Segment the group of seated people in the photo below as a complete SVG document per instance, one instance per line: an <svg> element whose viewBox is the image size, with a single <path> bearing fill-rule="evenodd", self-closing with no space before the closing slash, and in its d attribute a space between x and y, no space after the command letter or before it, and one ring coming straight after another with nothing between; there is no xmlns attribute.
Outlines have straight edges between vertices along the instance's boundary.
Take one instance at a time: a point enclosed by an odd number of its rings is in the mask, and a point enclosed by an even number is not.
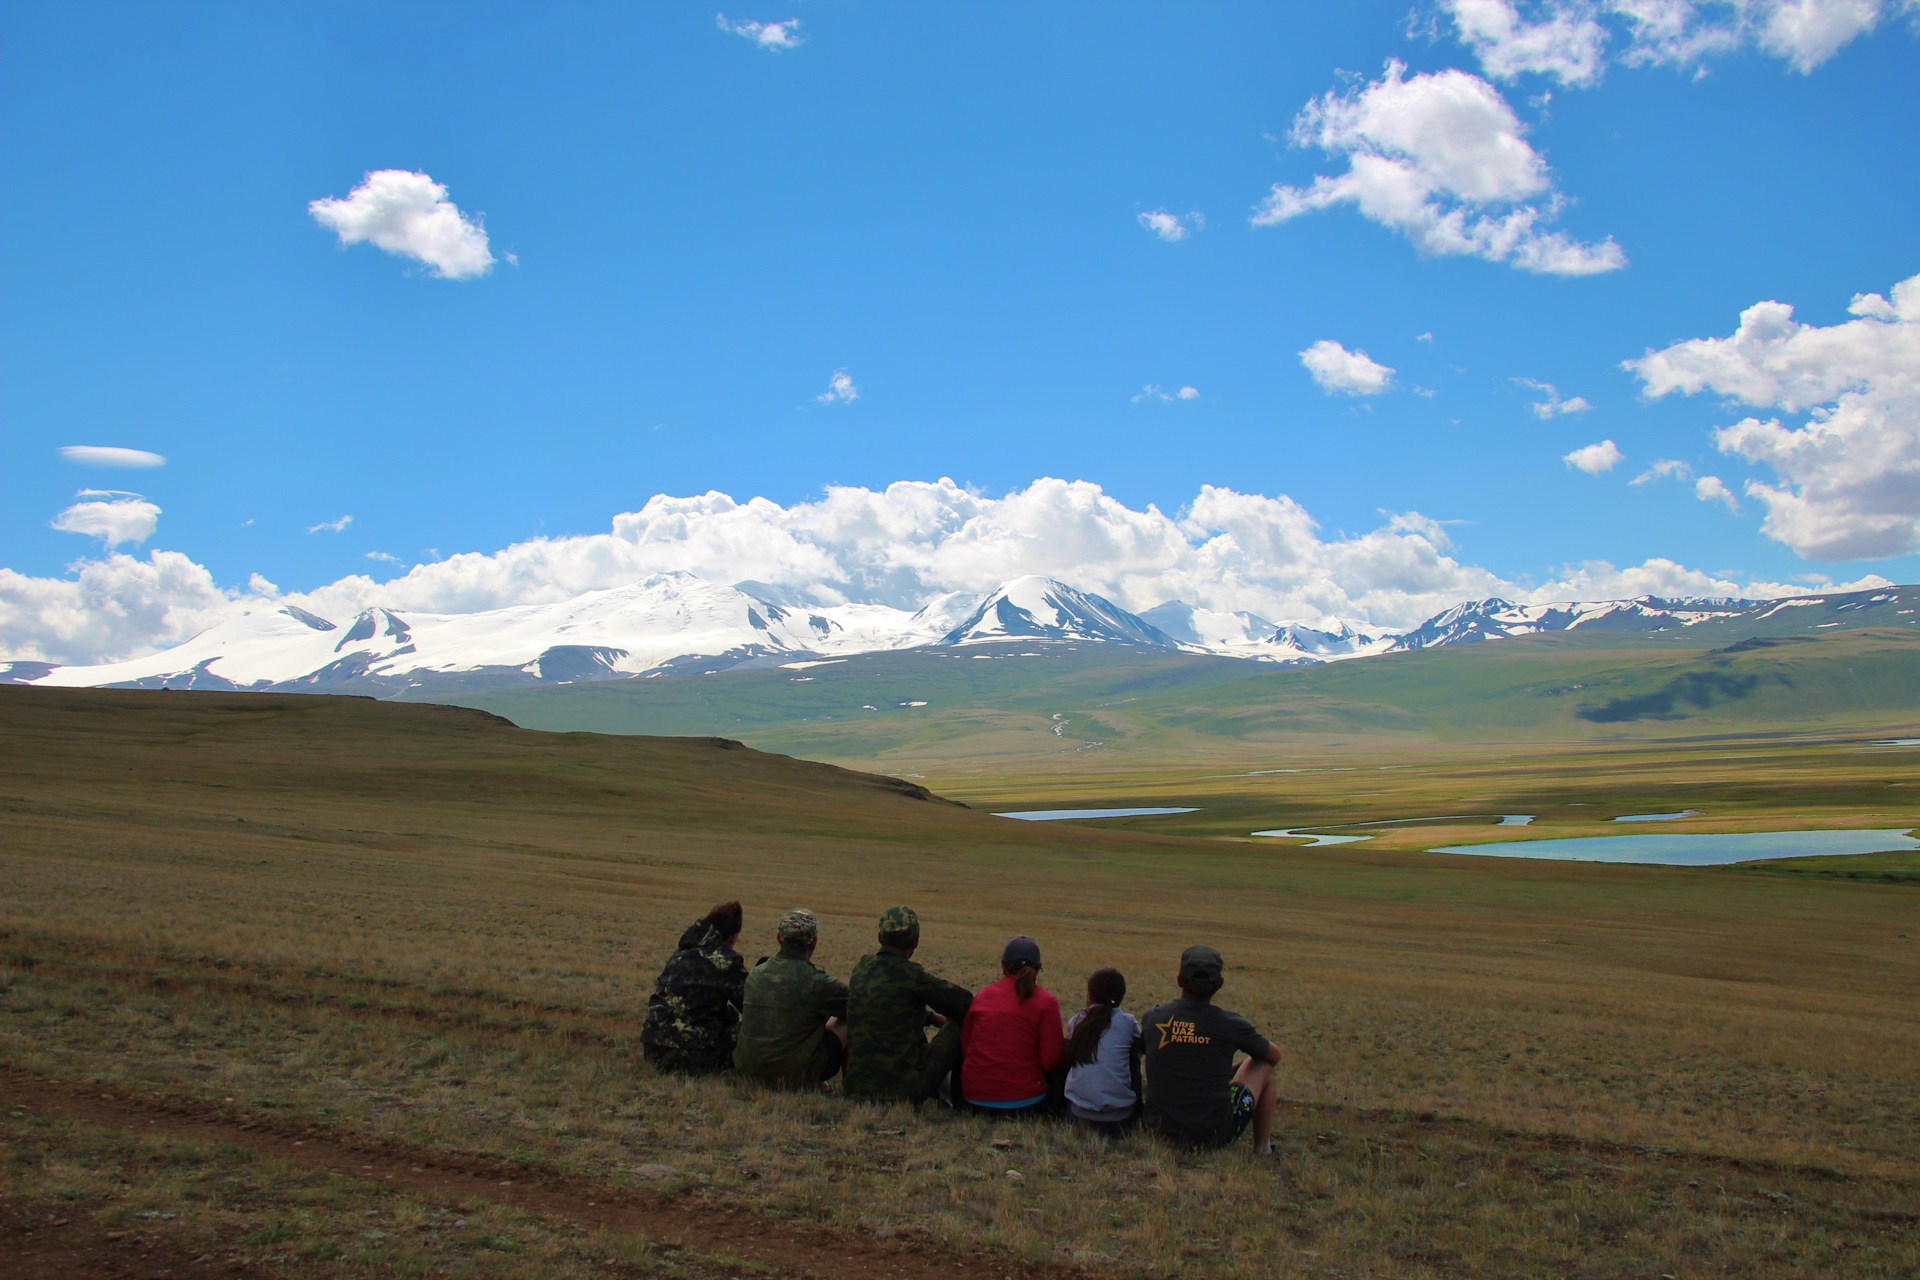
<svg viewBox="0 0 1920 1280"><path fill-rule="evenodd" d="M1086 1005L1063 1026L1058 999L1039 984L1042 954L1035 939L1016 935L1002 949L1002 977L976 993L932 975L912 959L920 941L920 919L908 906L889 907L879 918L877 951L860 959L845 984L812 964L820 927L813 912L796 908L779 917L776 954L748 967L736 948L744 925L739 902L719 904L685 931L655 985L642 1035L643 1056L658 1069L693 1075L726 1071L776 1087L818 1089L838 1074L849 1100L928 1102L994 1115L1066 1118L1114 1137L1140 1125L1185 1148L1228 1147L1250 1128L1256 1152L1270 1153L1279 1051L1244 1018L1211 1003L1223 984L1223 959L1210 945L1190 946L1180 957L1177 998L1136 1017L1122 1009L1127 981L1115 968L1098 968L1087 980Z"/></svg>

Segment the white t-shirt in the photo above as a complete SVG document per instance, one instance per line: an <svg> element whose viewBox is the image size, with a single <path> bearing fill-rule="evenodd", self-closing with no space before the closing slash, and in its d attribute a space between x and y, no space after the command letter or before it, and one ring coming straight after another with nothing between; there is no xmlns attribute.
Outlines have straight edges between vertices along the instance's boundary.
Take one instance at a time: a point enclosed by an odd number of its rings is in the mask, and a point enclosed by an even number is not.
<svg viewBox="0 0 1920 1280"><path fill-rule="evenodd" d="M1094 1063L1073 1066L1068 1073L1065 1094L1074 1114L1082 1119L1093 1121L1117 1121L1129 1118L1139 1100L1132 1086L1130 1069L1134 1046L1140 1035L1137 1020L1124 1010L1115 1009L1110 1024L1101 1036ZM1068 1022L1068 1037L1086 1015L1084 1010Z"/></svg>

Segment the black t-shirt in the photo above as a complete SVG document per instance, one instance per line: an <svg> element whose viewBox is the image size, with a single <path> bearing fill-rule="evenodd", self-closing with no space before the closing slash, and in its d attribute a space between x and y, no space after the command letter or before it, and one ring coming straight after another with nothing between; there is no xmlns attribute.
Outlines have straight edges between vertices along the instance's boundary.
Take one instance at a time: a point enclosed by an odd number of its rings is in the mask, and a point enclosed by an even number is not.
<svg viewBox="0 0 1920 1280"><path fill-rule="evenodd" d="M1141 1016L1145 1077L1144 1122L1172 1137L1189 1140L1208 1139L1226 1129L1232 1121L1227 1088L1233 1077L1236 1050L1263 1061L1270 1051L1270 1043L1244 1017L1201 1000L1183 996Z"/></svg>

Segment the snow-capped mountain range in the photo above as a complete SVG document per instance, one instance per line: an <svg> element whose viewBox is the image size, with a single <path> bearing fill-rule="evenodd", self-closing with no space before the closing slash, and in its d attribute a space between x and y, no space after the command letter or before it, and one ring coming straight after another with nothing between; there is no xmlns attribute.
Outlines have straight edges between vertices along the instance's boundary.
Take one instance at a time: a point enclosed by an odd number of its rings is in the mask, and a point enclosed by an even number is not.
<svg viewBox="0 0 1920 1280"><path fill-rule="evenodd" d="M727 670L922 647L1025 643L1113 644L1306 665L1480 640L1580 628L1655 632L1712 621L1762 621L1801 606L1821 605L1838 612L1898 603L1905 588L1770 601L1642 599L1524 606L1496 599L1462 603L1403 634L1333 618L1279 624L1246 612L1222 613L1172 601L1136 615L1049 577L1019 577L984 595L950 592L914 612L866 603L814 608L758 583L723 585L676 571L560 602L454 615L368 609L351 618L324 618L293 605L258 607L171 649L122 663L65 667L39 662L0 662L0 683L69 687L114 687L370 693L385 697ZM1896 609L1889 621L1916 623Z"/></svg>

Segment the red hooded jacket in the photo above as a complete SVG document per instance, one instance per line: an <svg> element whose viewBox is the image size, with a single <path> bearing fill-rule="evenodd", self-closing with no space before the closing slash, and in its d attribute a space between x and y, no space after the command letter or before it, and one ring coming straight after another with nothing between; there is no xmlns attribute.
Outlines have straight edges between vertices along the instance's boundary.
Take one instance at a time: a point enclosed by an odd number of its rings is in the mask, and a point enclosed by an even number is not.
<svg viewBox="0 0 1920 1280"><path fill-rule="evenodd" d="M977 1102L1016 1102L1035 1098L1048 1093L1048 1074L1064 1060L1065 1042L1057 999L1044 988L1036 987L1029 998L1021 1002L1012 976L1002 978L978 992L962 1023L962 1082L965 1098Z"/></svg>

